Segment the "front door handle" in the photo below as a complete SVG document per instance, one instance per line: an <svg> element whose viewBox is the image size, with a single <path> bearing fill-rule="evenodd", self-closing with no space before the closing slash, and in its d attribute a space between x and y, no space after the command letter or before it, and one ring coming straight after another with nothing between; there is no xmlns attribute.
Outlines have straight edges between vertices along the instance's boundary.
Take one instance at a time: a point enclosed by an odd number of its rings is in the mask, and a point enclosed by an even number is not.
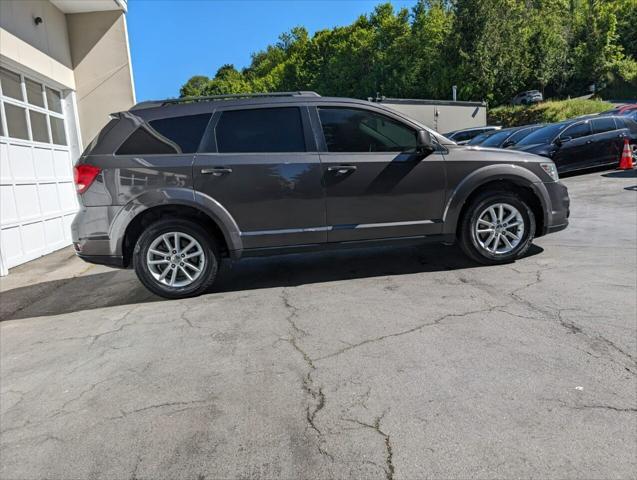
<svg viewBox="0 0 637 480"><path fill-rule="evenodd" d="M352 165L341 165L337 166L332 166L327 168L328 172L333 172L337 175L343 175L357 170L357 167Z"/></svg>
<svg viewBox="0 0 637 480"><path fill-rule="evenodd" d="M219 176L226 175L232 173L232 169L231 168L223 167L213 167L211 168L203 168L201 169L201 173L205 175L210 174L214 176Z"/></svg>

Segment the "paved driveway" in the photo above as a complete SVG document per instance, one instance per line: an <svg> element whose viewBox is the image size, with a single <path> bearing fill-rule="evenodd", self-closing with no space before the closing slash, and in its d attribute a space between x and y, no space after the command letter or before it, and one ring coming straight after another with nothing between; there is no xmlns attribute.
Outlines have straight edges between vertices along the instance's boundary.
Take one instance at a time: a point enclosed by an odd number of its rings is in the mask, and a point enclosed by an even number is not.
<svg viewBox="0 0 637 480"><path fill-rule="evenodd" d="M599 172L565 179L572 196L572 225L568 230L538 240L529 257L508 266L478 267L465 260L456 247L380 249L247 260L227 268L217 293L183 301L162 301L143 290L132 273L85 265L65 251L19 268L3 281L1 339L1 478L205 479L226 478L513 478L635 478L637 474L637 180L635 173Z"/></svg>

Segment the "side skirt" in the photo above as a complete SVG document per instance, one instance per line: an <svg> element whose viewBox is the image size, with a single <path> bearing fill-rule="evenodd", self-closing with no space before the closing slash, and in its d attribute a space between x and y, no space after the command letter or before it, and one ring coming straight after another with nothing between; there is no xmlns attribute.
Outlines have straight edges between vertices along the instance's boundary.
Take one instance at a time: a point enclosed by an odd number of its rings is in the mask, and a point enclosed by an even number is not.
<svg viewBox="0 0 637 480"><path fill-rule="evenodd" d="M250 249L246 249L241 252L232 252L232 258L235 259L246 257L270 256L301 253L362 248L369 248L387 246L408 246L425 244L430 243L440 243L451 244L455 243L455 235L449 234L438 234L434 235L405 237L363 240L314 244L293 245Z"/></svg>

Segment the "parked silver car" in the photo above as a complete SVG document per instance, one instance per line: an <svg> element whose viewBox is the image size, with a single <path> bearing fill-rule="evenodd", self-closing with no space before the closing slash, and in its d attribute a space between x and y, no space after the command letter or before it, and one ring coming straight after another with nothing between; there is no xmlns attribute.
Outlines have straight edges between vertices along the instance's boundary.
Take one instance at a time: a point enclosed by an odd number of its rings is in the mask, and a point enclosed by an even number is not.
<svg viewBox="0 0 637 480"><path fill-rule="evenodd" d="M511 99L511 103L514 105L524 105L542 102L543 101L543 97L542 93L537 90L531 90L520 93Z"/></svg>
<svg viewBox="0 0 637 480"><path fill-rule="evenodd" d="M446 138L454 141L457 145L464 145L479 135L499 130L503 127L499 126L484 126L482 127L477 127L459 130L454 131L443 134Z"/></svg>

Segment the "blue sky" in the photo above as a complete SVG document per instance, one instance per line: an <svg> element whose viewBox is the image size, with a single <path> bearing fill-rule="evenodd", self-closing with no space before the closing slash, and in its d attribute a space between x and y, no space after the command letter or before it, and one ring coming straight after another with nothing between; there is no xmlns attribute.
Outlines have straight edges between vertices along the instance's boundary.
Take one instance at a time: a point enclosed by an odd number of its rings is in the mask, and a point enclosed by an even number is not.
<svg viewBox="0 0 637 480"><path fill-rule="evenodd" d="M279 34L299 25L305 26L311 34L320 29L349 24L361 14L370 12L383 0L129 0L127 17L134 78L138 101L178 96L180 85L196 74L212 76L221 65L232 62L239 69L250 64L251 54L276 41ZM412 7L417 0L393 0L395 7Z"/></svg>

